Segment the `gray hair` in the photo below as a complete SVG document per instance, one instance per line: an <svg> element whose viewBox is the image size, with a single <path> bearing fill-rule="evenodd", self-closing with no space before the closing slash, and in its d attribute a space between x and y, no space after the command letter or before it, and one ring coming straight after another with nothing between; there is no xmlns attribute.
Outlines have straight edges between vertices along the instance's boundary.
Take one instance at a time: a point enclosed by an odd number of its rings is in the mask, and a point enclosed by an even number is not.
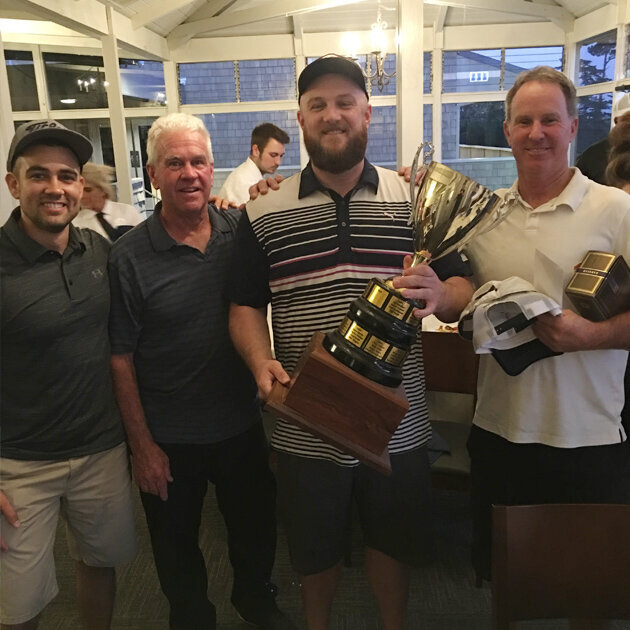
<svg viewBox="0 0 630 630"><path fill-rule="evenodd" d="M115 169L110 166L98 164L91 162L87 162L83 167L82 172L86 185L98 188L103 191L105 195L108 199L115 200L116 196L115 190L113 184L115 173Z"/></svg>
<svg viewBox="0 0 630 630"><path fill-rule="evenodd" d="M191 132L196 132L203 136L207 141L207 149L210 162L213 162L212 146L210 136L208 131L201 120L197 117L186 113L172 113L156 119L151 126L148 133L147 146L147 164L155 166L159 158L159 143L162 133L179 130Z"/></svg>
<svg viewBox="0 0 630 630"><path fill-rule="evenodd" d="M511 108L513 100L518 90L527 82L534 81L555 84L560 87L564 95L569 116L573 118L577 117L577 99L575 87L571 80L564 74L548 66L538 66L532 69L522 72L517 77L514 84L508 92L505 102L505 121L509 123L511 115Z"/></svg>

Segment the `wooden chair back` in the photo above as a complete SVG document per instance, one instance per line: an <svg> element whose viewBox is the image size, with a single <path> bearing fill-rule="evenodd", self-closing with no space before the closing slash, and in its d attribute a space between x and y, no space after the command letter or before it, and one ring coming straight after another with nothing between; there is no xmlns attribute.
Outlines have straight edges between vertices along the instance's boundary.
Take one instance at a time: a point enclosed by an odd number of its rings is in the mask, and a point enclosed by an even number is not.
<svg viewBox="0 0 630 630"><path fill-rule="evenodd" d="M430 391L459 393L476 395L478 364L479 358L474 352L472 344L455 333L432 332L424 331L421 333L426 390Z"/></svg>
<svg viewBox="0 0 630 630"><path fill-rule="evenodd" d="M511 623L519 620L553 618L594 619L630 619L630 545L627 540L630 529L630 505L594 504L547 504L520 506L493 506L492 590L494 630L507 630Z"/></svg>

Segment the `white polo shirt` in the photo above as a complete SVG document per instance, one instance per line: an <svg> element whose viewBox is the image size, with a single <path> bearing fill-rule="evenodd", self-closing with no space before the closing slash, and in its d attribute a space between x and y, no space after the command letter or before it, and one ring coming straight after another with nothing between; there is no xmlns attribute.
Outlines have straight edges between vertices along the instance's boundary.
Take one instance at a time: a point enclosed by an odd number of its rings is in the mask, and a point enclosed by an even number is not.
<svg viewBox="0 0 630 630"><path fill-rule="evenodd" d="M624 350L594 350L568 353L538 361L516 376L507 375L491 356L481 356L475 424L510 441L520 443L539 443L565 448L615 443L623 440L624 434L620 424L620 413L624 403L624 374L628 353ZM621 254L630 262L630 196L620 190L595 183L575 169L571 181L558 197L533 210L519 195L516 181L511 188L497 191L514 208L497 227L471 241L466 249L478 284L518 276L530 282L539 291L554 299L565 308L574 309L564 292L577 264L590 249Z"/></svg>

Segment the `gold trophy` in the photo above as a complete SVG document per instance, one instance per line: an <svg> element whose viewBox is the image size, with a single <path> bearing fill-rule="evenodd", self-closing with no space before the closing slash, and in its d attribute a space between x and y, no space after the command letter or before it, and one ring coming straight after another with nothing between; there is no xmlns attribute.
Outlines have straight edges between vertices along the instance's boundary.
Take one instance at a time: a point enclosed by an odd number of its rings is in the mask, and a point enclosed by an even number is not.
<svg viewBox="0 0 630 630"><path fill-rule="evenodd" d="M409 407L402 385L402 367L419 332L420 320L412 314L420 305L403 297L393 286L392 281L372 278L361 296L353 301L338 329L328 334L315 333L299 361L288 385L275 384L267 404L277 415L304 428L384 473L391 472L387 444ZM412 205L410 222L413 226L414 253L412 266L432 262L461 247L477 233L499 219L504 206L499 197L473 180L440 163L430 162L417 191L415 186L421 154L423 165L433 154L431 143L422 143L418 149L412 167L410 188Z"/></svg>
<svg viewBox="0 0 630 630"><path fill-rule="evenodd" d="M337 330L325 337L323 345L334 357L355 371L383 385L395 387L402 382L402 366L415 341L421 321L412 314L420 305L407 299L393 287L392 281L372 278L361 297L353 301L346 316ZM502 203L495 193L462 174L438 162L430 162L416 195L415 187L419 158L428 143L423 143L418 150L412 166L411 181L412 212L410 218L414 233L414 253L411 265L428 264L465 245L477 232L497 219ZM431 145L423 156L430 159L433 151Z"/></svg>

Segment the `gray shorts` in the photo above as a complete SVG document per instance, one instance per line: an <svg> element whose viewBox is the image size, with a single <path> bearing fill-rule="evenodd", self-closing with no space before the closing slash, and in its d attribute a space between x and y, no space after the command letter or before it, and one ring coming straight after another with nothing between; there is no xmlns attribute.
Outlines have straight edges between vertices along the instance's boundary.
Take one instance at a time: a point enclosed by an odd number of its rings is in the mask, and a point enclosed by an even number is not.
<svg viewBox="0 0 630 630"><path fill-rule="evenodd" d="M301 575L309 575L321 572L335 565L342 560L346 548L352 514L352 503L356 502L365 545L408 565L417 566L426 561L431 532L430 511L430 471L426 448L423 447L391 456L392 476L385 476L362 464L353 467L341 466L326 460L309 458L278 452L278 499L280 515L287 534L290 556L294 570Z"/></svg>

